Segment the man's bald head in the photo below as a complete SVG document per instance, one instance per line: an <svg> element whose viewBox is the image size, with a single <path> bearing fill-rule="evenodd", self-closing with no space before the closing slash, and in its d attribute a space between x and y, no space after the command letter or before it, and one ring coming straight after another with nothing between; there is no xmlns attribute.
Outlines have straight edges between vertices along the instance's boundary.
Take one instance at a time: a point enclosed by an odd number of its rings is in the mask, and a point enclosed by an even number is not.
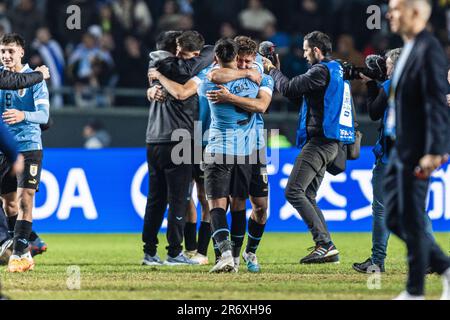
<svg viewBox="0 0 450 320"><path fill-rule="evenodd" d="M432 7L430 0L389 0L389 11L387 16L390 22L391 30L396 33L408 38L412 38L425 28L428 21L431 15Z"/></svg>
<svg viewBox="0 0 450 320"><path fill-rule="evenodd" d="M431 0L404 0L406 1L406 5L417 10L418 10L419 14L423 20L428 21L431 15L432 9L432 5Z"/></svg>

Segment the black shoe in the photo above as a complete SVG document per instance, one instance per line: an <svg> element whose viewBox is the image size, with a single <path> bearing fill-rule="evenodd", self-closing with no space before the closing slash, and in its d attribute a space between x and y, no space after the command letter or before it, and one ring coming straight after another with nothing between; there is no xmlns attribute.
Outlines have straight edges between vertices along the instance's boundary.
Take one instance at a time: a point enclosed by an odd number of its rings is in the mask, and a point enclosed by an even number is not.
<svg viewBox="0 0 450 320"><path fill-rule="evenodd" d="M355 271L362 273L373 273L378 271L381 272L385 272L385 269L384 264L380 265L373 263L372 259L368 258L367 260L361 263L354 263L352 266Z"/></svg>
<svg viewBox="0 0 450 320"><path fill-rule="evenodd" d="M319 245L319 244L312 248L307 250L313 249L310 254L309 254L300 260L300 264L304 264L327 263L339 263L339 252L336 248L332 242L328 243L330 244L324 245Z"/></svg>
<svg viewBox="0 0 450 320"><path fill-rule="evenodd" d="M426 274L432 274L437 272L432 268L432 267L428 267L426 270Z"/></svg>

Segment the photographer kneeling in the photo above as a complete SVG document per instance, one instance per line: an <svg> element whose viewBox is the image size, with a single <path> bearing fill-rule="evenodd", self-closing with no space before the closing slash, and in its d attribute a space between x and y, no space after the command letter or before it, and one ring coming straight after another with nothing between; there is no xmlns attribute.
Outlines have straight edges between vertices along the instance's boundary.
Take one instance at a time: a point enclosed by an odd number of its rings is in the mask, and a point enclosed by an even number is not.
<svg viewBox="0 0 450 320"><path fill-rule="evenodd" d="M276 89L286 97L298 104L303 100L297 130L297 146L301 149L287 183L285 194L287 199L298 212L306 223L313 236L315 247L307 256L300 260L300 263L334 263L339 262L339 253L331 239L324 216L316 202L316 195L324 177L326 169L336 158L340 149L340 143L349 144L354 143L354 129L352 117L352 105L349 83L343 79L343 69L341 64L328 58L332 48L330 37L321 32L315 31L305 36L303 45L304 55L311 67L305 74L297 76L289 80L268 59L264 59L265 69L274 80Z"/></svg>
<svg viewBox="0 0 450 320"><path fill-rule="evenodd" d="M367 105L367 109L371 120L380 122L378 141L373 149L375 157L375 165L373 169L372 182L373 191L372 214L373 218L372 233L372 256L363 262L353 264L353 269L359 272L365 273L376 272L385 272L385 266L384 264L387 253L387 246L390 233L387 228L385 220L385 212L383 198L383 178L385 169L387 165L389 148L388 141L384 134L384 128L387 115L388 99L393 71L401 52L401 47L387 52L384 59L378 56L373 56L372 65L378 65L381 73L387 72L381 76L388 80L378 82L359 72L359 77L366 85L368 90ZM427 232L432 238L431 222L427 214L426 218ZM371 58L366 59L366 63Z"/></svg>

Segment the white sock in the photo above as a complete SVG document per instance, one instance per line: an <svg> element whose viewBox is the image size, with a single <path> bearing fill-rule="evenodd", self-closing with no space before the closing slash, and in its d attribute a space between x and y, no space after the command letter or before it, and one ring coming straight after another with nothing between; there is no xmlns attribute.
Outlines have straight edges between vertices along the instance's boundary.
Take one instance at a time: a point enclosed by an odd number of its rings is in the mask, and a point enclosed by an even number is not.
<svg viewBox="0 0 450 320"><path fill-rule="evenodd" d="M441 300L450 300L450 268L448 268L442 275L443 288L441 298Z"/></svg>
<svg viewBox="0 0 450 320"><path fill-rule="evenodd" d="M400 295L393 299L396 300L425 300L425 297L422 295L413 295L406 291L403 291Z"/></svg>
<svg viewBox="0 0 450 320"><path fill-rule="evenodd" d="M221 256L224 258L226 258L232 256L232 254L231 250L226 250L228 251L223 252Z"/></svg>

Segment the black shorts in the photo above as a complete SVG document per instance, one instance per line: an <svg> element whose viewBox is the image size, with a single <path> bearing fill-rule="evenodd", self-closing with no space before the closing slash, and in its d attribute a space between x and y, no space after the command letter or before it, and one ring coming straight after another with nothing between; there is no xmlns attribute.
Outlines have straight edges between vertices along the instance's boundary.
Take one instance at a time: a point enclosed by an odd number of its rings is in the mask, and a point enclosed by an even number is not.
<svg viewBox="0 0 450 320"><path fill-rule="evenodd" d="M41 174L43 153L41 149L33 151L20 152L24 157L24 171L17 176L11 175L11 165L7 161L4 155L0 155L0 176L1 180L0 191L1 194L6 194L17 191L17 188L23 188L37 190L38 192Z"/></svg>
<svg viewBox="0 0 450 320"><path fill-rule="evenodd" d="M252 165L252 174L249 193L251 197L268 197L268 192L269 188L268 181L267 165L265 148L258 151L257 163Z"/></svg>
<svg viewBox="0 0 450 320"><path fill-rule="evenodd" d="M236 163L232 164L222 163L205 163L205 186L206 196L208 200L231 197L246 199L249 197L250 184L252 173L252 165L247 162L243 164Z"/></svg>

